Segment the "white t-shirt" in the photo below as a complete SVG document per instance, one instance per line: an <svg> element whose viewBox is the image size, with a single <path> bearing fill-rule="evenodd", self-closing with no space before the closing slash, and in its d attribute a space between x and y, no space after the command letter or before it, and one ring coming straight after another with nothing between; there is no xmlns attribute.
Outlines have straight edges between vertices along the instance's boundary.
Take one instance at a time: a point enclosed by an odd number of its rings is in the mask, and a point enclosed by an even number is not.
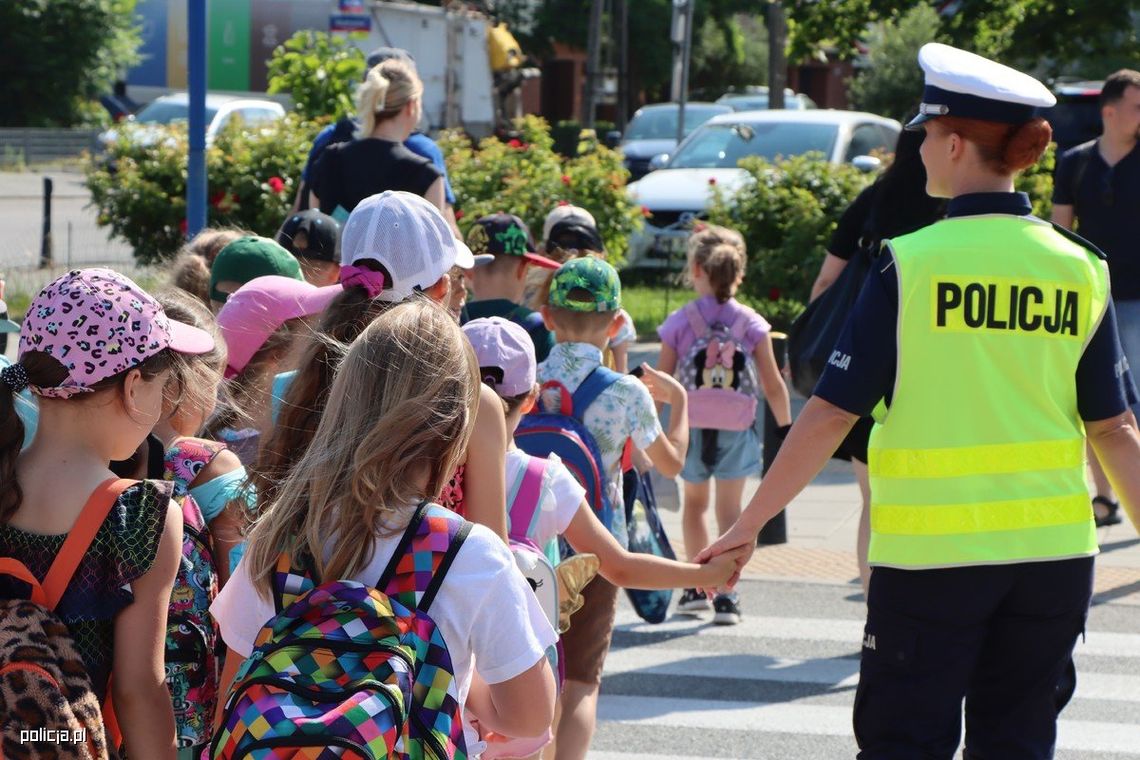
<svg viewBox="0 0 1140 760"><path fill-rule="evenodd" d="M576 514L585 496L585 490L556 454L550 454L540 489L539 502L532 528L527 536L540 548L565 531ZM531 456L520 449L508 449L506 460L506 482L508 487L507 502L513 506Z"/></svg>
<svg viewBox="0 0 1140 760"><path fill-rule="evenodd" d="M526 580L517 568L511 550L490 530L476 523L462 545L428 612L443 636L452 659L460 704L465 703L475 668L489 685L507 681L530 669L558 639ZM276 614L272 601L256 592L247 571L248 563L243 561L209 608L220 626L223 641L241 655L249 656L260 629ZM350 579L373 586L379 579L401 539L400 531L389 537L375 537L373 558L365 568ZM479 740L468 728L467 739L470 748ZM410 508L401 518L405 521L411 518Z"/></svg>

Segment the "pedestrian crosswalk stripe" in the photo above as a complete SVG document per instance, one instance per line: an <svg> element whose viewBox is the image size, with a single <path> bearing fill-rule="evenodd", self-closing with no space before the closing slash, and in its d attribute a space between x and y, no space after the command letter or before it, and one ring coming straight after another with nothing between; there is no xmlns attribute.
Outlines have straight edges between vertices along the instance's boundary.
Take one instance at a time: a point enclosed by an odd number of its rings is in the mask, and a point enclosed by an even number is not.
<svg viewBox="0 0 1140 760"><path fill-rule="evenodd" d="M599 714L602 720L651 726L690 728L697 731L745 729L753 733L787 733L834 736L850 736L852 729L851 707L807 704L780 704L642 696L608 695L603 688L599 703ZM1062 719L1058 723L1057 748L1096 752L1109 752L1140 755L1140 725Z"/></svg>
<svg viewBox="0 0 1140 760"><path fill-rule="evenodd" d="M630 610L620 610L617 619L618 629L632 633L681 633L704 637L761 638L851 643L858 647L863 637L864 621L852 619L778 617L763 617L745 626L713 626L706 620L682 616L676 616L659 624L645 624ZM1140 634L1108 633L1089 629L1086 639L1078 642L1076 649L1077 655L1133 658L1140 658Z"/></svg>
<svg viewBox="0 0 1140 760"><path fill-rule="evenodd" d="M859 661L857 657L805 659L766 656L762 654L716 653L712 652L695 655L692 651L661 645L644 645L611 649L604 668L606 675L633 673L685 677L718 678L787 683L805 683L830 685L836 690L856 687L858 683ZM1078 683L1075 699L1094 699L1140 703L1140 677L1092 672L1082 669L1078 658Z"/></svg>

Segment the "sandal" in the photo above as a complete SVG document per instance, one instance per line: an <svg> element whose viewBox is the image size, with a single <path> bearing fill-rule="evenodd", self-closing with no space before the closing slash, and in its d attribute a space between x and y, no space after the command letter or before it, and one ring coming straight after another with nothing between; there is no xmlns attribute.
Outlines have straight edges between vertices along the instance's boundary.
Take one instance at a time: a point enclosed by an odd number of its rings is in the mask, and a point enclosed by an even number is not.
<svg viewBox="0 0 1140 760"><path fill-rule="evenodd" d="M1092 499L1092 503L1104 506L1107 511L1103 516L1096 516L1094 509L1094 517L1096 527L1104 527L1119 524L1124 520L1119 513L1119 502L1110 500L1106 497L1098 495Z"/></svg>

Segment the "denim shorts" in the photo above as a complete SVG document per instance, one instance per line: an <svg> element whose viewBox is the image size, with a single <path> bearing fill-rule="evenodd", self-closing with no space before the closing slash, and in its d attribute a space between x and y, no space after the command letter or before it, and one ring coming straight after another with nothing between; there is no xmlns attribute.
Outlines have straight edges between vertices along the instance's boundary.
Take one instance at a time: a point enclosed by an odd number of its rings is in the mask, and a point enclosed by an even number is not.
<svg viewBox="0 0 1140 760"><path fill-rule="evenodd" d="M710 430L695 428L690 429L689 445L681 477L685 482L700 483L712 478L731 480L759 474L761 453L759 437L754 426L743 431ZM704 449L714 445L711 436L715 436L715 454Z"/></svg>

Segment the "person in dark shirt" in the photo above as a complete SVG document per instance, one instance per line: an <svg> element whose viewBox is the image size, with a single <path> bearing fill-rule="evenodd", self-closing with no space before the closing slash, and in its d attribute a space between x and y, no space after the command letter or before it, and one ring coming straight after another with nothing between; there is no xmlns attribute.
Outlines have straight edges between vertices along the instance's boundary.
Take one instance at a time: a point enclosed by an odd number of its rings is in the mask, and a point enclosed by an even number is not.
<svg viewBox="0 0 1140 760"><path fill-rule="evenodd" d="M526 224L516 216L500 212L480 218L467 233L467 244L475 255L490 254L495 258L489 264L472 270L474 299L466 304L464 321L495 316L506 318L524 327L534 343L538 363L545 360L554 343L554 336L546 327L540 314L523 305L528 270L532 265L551 270L559 269L559 263L536 253L535 242Z"/></svg>
<svg viewBox="0 0 1140 760"><path fill-rule="evenodd" d="M1098 246L1107 256L1120 339L1129 365L1140 368L1140 251L1137 247L1136 218L1140 211L1140 71L1121 70L1108 77L1099 97L1104 130L1101 137L1068 150L1059 159L1055 173L1052 218L1055 223L1078 231L1080 235ZM1096 494L1093 500L1098 526L1116 524L1122 520L1112 486L1091 450L1089 458ZM1140 415L1140 407L1133 406L1134 413Z"/></svg>
<svg viewBox="0 0 1140 760"><path fill-rule="evenodd" d="M403 145L418 122L421 114L422 83L412 66L403 60L392 58L370 70L360 90L360 140L327 146L314 169L312 193L322 213L329 214L342 223L362 199L387 190L405 191L422 196L442 211L446 205L442 174L429 160L413 153Z"/></svg>
<svg viewBox="0 0 1140 760"><path fill-rule="evenodd" d="M314 139L301 175L296 198L291 213L297 213L310 207L310 187L313 179L315 167L325 149L331 145L351 141L355 138L360 126L355 117L345 117L324 127ZM404 142L404 146L414 153L430 160L443 176L446 206L443 210L444 216L458 239L462 237L457 226L454 209L456 198L450 183L443 153L431 137L419 131L413 131ZM415 61L409 52L399 48L379 47L367 57L367 71L389 59L400 59L414 67Z"/></svg>
<svg viewBox="0 0 1140 760"><path fill-rule="evenodd" d="M919 153L925 132L908 130L900 133L892 162L882 176L862 191L842 215L830 240L825 258L811 292L810 300L814 301L836 280L856 253L862 251L877 255L883 240L909 233L933 223L944 215L945 201L929 196L926 191L926 173ZM860 489L862 504L857 540L857 557L862 585L866 595L870 576L867 558L870 527L869 522L870 490L867 468L867 451L873 420L868 416L860 419L835 453L836 458L850 460Z"/></svg>

